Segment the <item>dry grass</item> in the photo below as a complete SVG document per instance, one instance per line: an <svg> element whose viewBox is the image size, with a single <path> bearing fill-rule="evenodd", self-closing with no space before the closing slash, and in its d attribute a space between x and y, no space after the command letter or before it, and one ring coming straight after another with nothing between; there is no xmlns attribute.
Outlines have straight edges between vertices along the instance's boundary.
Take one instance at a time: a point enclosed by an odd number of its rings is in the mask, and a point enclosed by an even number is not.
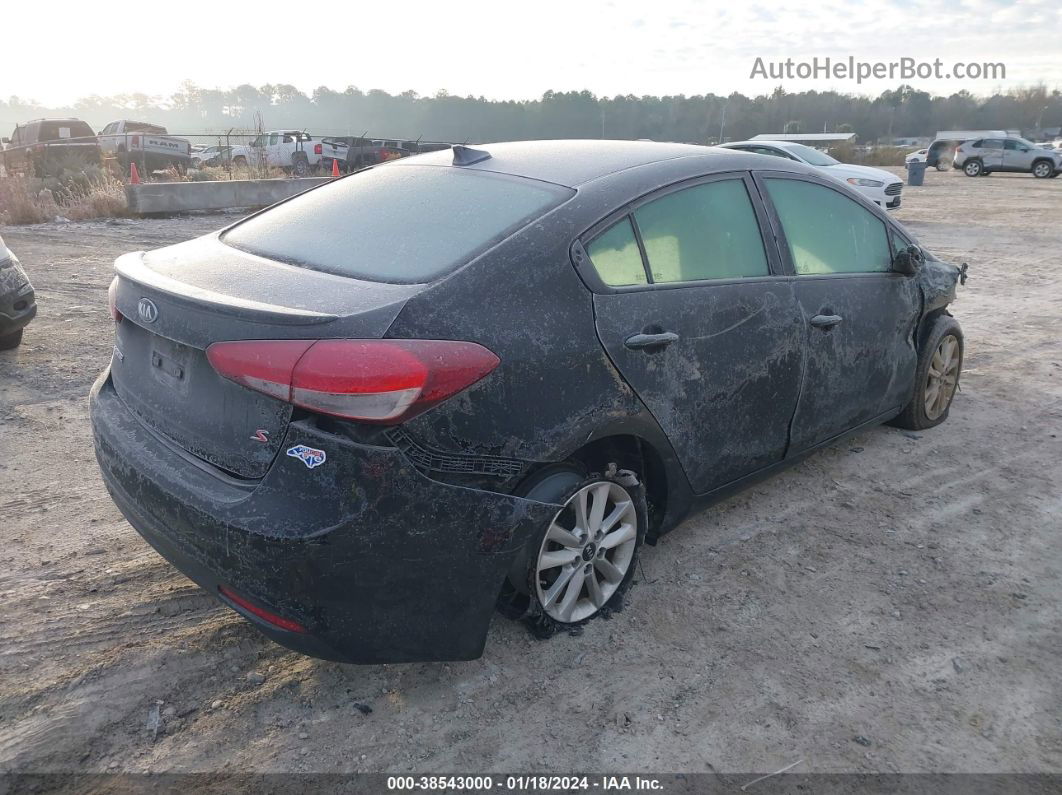
<svg viewBox="0 0 1062 795"><path fill-rule="evenodd" d="M25 177L0 177L0 224L20 225L48 222L60 217L75 220L126 216L128 211L123 182L99 168L61 178L42 179Z"/></svg>

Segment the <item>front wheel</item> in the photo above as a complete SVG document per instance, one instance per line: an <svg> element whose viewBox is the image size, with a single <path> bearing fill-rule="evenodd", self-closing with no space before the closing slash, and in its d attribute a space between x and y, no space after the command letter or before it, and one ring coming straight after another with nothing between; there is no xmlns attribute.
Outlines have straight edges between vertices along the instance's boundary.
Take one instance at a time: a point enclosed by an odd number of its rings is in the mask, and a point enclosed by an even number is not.
<svg viewBox="0 0 1062 795"><path fill-rule="evenodd" d="M920 353L915 374L915 388L910 402L892 423L900 427L912 430L922 430L938 425L947 419L954 395L958 388L964 352L964 338L959 323L949 315L942 314L935 319Z"/></svg>
<svg viewBox="0 0 1062 795"><path fill-rule="evenodd" d="M978 160L971 160L964 164L963 170L967 177L976 177L981 176L984 171L983 164Z"/></svg>
<svg viewBox="0 0 1062 795"><path fill-rule="evenodd" d="M1033 165L1032 172L1035 178L1050 178L1054 173L1054 165L1046 161L1038 161Z"/></svg>

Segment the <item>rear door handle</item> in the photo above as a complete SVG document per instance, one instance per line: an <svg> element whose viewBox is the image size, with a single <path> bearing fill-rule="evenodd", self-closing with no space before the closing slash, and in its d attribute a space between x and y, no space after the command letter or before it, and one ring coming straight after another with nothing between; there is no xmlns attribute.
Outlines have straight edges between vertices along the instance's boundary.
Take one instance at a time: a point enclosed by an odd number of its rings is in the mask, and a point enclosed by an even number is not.
<svg viewBox="0 0 1062 795"><path fill-rule="evenodd" d="M840 315L816 315L810 319L810 324L815 327L825 329L829 329L841 323L843 319Z"/></svg>
<svg viewBox="0 0 1062 795"><path fill-rule="evenodd" d="M627 338L624 343L626 347L633 350L660 349L666 347L679 339L679 335L672 332L660 332L662 333L649 334L641 333L633 335Z"/></svg>

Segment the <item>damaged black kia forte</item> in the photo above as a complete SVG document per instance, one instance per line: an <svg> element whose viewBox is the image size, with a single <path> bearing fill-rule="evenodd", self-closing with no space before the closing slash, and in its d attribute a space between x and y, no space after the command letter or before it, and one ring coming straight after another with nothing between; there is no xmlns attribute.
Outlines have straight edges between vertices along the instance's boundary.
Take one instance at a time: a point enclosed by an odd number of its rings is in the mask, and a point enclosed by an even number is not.
<svg viewBox="0 0 1062 795"><path fill-rule="evenodd" d="M481 654L494 609L525 620L540 634L579 624L622 604L643 541L653 542L688 514L857 429L889 420L905 428L930 428L946 419L960 376L964 335L947 310L962 272L925 252L897 222L844 186L798 163L722 149L645 142L553 141L454 148L380 165L311 190L202 239L118 258L110 298L116 333L112 360L91 391L95 447L105 483L128 521L170 562L277 642L307 654L356 663L472 659Z"/></svg>

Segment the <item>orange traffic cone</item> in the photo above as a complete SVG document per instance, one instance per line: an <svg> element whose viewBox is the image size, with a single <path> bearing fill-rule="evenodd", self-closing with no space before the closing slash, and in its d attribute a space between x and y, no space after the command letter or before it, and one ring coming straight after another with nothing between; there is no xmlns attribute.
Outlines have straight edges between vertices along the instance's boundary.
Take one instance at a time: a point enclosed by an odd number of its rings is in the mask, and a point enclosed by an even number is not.
<svg viewBox="0 0 1062 795"><path fill-rule="evenodd" d="M130 184L136 185L141 183L141 181L135 161L130 161Z"/></svg>
<svg viewBox="0 0 1062 795"><path fill-rule="evenodd" d="M340 177L340 172L337 159L332 159L332 171L331 173L332 177Z"/></svg>

